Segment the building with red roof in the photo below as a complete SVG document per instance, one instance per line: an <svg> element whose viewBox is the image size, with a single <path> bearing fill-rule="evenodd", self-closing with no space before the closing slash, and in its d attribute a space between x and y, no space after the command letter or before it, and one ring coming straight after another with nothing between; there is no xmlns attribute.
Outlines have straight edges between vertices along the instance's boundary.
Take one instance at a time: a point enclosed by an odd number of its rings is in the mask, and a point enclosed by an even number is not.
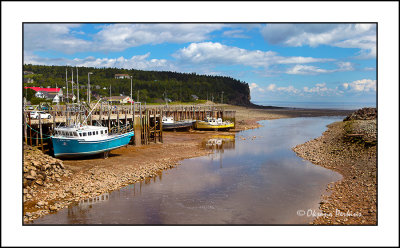
<svg viewBox="0 0 400 248"><path fill-rule="evenodd" d="M36 92L35 97L42 98L53 99L57 94L59 97L63 96L63 92L61 88L51 88L33 87L23 87L26 89L31 89L35 91Z"/></svg>

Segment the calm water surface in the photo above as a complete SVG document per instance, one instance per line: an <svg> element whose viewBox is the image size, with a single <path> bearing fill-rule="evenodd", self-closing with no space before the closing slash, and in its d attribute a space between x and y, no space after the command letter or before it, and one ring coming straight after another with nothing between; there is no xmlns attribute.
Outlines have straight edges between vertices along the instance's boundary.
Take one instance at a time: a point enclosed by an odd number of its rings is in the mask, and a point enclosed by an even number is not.
<svg viewBox="0 0 400 248"><path fill-rule="evenodd" d="M184 160L180 166L162 172L157 177L130 185L96 199L91 199L62 210L55 214L45 216L34 221L34 224L308 224L313 217L297 216L297 210L318 209L321 194L325 193L327 184L341 179L340 174L315 165L296 156L291 148L321 135L327 124L340 120L344 117L314 117L310 118L297 118L261 121L263 127L238 133L236 137L232 135L219 135L203 141L202 146L215 152L207 156Z"/></svg>

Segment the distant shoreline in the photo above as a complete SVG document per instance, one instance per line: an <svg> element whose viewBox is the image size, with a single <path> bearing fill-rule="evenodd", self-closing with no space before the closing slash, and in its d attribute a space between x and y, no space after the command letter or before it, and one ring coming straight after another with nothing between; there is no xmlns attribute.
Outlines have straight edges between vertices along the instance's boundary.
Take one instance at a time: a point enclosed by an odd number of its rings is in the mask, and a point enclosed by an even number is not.
<svg viewBox="0 0 400 248"><path fill-rule="evenodd" d="M252 106L256 108L260 107L261 108L268 108L273 109L278 108L301 109L325 110L350 110L354 111L366 107L376 107L376 103L370 102L353 102L346 103L334 102L287 102L281 101L283 102L275 102L267 103L267 102L263 105L265 103L257 103L259 102L249 104L249 106ZM279 106L280 105L292 105L294 106ZM319 104L321 106L315 106Z"/></svg>

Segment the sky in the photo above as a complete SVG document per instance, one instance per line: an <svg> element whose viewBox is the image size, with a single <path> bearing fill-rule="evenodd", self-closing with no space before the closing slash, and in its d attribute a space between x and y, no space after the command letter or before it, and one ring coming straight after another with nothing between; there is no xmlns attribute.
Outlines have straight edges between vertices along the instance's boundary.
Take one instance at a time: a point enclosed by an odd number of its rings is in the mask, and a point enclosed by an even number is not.
<svg viewBox="0 0 400 248"><path fill-rule="evenodd" d="M251 91L251 101L256 102L280 101L309 102L348 102L375 103L376 95L376 24L360 23L312 23L242 23L133 23L129 24L123 23L69 24L54 23L49 24L34 24L24 23L24 64L61 65L96 67L111 67L146 70L188 72L200 74L228 76L248 83Z"/></svg>

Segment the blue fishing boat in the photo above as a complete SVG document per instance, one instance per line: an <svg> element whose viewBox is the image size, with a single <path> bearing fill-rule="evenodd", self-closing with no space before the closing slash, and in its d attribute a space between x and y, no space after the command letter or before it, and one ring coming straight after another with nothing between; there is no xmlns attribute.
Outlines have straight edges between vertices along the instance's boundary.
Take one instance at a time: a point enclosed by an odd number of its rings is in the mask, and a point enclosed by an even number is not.
<svg viewBox="0 0 400 248"><path fill-rule="evenodd" d="M127 145L134 135L134 131L128 126L124 127L125 133L110 133L107 127L100 126L84 125L75 122L73 125L65 126L60 126L54 129L53 135L51 136L54 152L54 156L58 158L63 157L76 157L103 153L105 158L107 158L110 151ZM82 123L86 123L86 121L101 100L100 99ZM78 109L81 109L81 104Z"/></svg>
<svg viewBox="0 0 400 248"><path fill-rule="evenodd" d="M63 157L76 157L104 153L105 158L108 157L109 151L119 148L128 144L134 135L133 131L128 132L121 134L112 134L108 133L108 129L106 127L98 126L89 126L74 125L70 126L66 126L55 128L54 133L51 137L54 150L54 156L58 158Z"/></svg>

